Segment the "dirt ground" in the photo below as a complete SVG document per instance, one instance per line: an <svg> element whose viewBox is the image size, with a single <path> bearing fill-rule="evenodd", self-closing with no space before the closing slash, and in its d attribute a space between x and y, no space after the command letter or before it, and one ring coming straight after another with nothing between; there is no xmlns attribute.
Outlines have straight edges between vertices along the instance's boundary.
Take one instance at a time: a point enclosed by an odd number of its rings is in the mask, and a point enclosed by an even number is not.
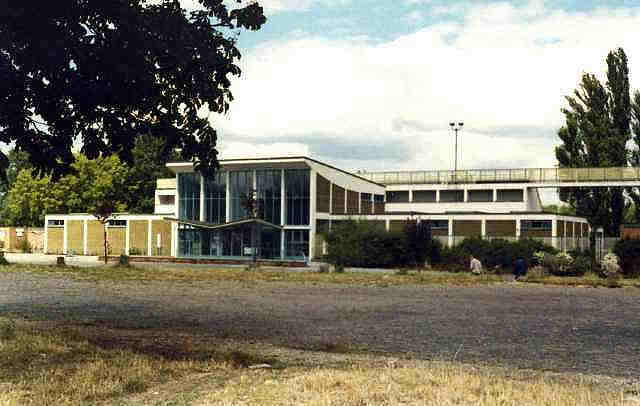
<svg viewBox="0 0 640 406"><path fill-rule="evenodd" d="M391 287L267 282L200 282L196 283L79 281L64 276L10 272L0 274L0 315L30 320L71 323L81 326L99 326L122 331L170 329L217 343L232 340L290 349L302 359L306 350L365 353L420 360L440 360L615 377L638 383L640 371L640 289L572 288L511 283L466 287L442 286L395 286ZM166 351L173 351L169 343Z"/></svg>

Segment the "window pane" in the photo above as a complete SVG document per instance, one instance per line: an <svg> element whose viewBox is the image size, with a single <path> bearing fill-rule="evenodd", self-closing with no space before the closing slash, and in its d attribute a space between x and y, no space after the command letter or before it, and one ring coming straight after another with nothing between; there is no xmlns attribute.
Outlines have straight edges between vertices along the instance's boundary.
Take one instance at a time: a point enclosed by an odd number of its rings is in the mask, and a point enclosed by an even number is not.
<svg viewBox="0 0 640 406"><path fill-rule="evenodd" d="M310 171L306 169L299 170L295 169L287 169L285 173L286 224L293 225L309 225L310 179Z"/></svg>
<svg viewBox="0 0 640 406"><path fill-rule="evenodd" d="M217 172L212 179L207 178L204 185L205 187L204 193L205 217L204 221L209 223L220 224L226 223L226 172Z"/></svg>
<svg viewBox="0 0 640 406"><path fill-rule="evenodd" d="M243 219L249 217L245 205L246 196L250 193L253 188L253 171L233 171L229 173L230 177L229 181L230 183L231 205L231 221Z"/></svg>
<svg viewBox="0 0 640 406"><path fill-rule="evenodd" d="M179 201L179 218L189 220L200 220L200 179L198 175L194 173L178 173Z"/></svg>
<svg viewBox="0 0 640 406"><path fill-rule="evenodd" d="M267 221L277 225L281 224L281 170L258 170L256 173L256 182L258 193L258 206L260 210L259 217Z"/></svg>
<svg viewBox="0 0 640 406"><path fill-rule="evenodd" d="M308 257L309 247L309 230L285 230L285 257L292 259L292 258L301 259Z"/></svg>

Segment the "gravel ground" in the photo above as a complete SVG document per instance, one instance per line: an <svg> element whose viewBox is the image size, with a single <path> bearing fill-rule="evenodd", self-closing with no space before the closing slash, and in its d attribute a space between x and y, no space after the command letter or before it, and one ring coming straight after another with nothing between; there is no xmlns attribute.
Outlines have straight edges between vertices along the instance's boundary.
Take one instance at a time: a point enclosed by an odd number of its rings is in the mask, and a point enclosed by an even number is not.
<svg viewBox="0 0 640 406"><path fill-rule="evenodd" d="M431 360L447 360L550 371L605 375L638 383L640 372L640 289L575 288L506 283L487 286L460 287L448 286L415 286L373 287L354 285L245 282L199 282L195 283L80 281L57 275L6 272L0 274L0 314L34 320L71 321L102 324L122 328L144 328L169 327L217 338L252 340L295 349L361 351L404 358Z"/></svg>

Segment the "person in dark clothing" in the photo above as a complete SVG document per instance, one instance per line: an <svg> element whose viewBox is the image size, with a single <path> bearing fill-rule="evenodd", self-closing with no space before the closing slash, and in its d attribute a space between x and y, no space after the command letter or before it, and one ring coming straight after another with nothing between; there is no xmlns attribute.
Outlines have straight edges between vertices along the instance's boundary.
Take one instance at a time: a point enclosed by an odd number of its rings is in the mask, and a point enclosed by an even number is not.
<svg viewBox="0 0 640 406"><path fill-rule="evenodd" d="M514 265L513 272L514 276L514 280L517 280L523 276L526 275L527 270L527 266L526 262L523 257L518 257L515 262Z"/></svg>

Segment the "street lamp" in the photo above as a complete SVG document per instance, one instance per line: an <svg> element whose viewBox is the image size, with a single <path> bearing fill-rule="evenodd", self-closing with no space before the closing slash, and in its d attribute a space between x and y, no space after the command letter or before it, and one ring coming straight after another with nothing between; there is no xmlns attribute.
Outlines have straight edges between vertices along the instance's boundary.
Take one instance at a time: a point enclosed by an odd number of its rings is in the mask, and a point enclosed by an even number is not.
<svg viewBox="0 0 640 406"><path fill-rule="evenodd" d="M464 124L463 122L454 123L456 122L450 122L449 124L451 128L455 133L455 157L454 176L456 176L457 168L457 160L458 156L457 151L457 141L458 131L462 129L462 128Z"/></svg>

